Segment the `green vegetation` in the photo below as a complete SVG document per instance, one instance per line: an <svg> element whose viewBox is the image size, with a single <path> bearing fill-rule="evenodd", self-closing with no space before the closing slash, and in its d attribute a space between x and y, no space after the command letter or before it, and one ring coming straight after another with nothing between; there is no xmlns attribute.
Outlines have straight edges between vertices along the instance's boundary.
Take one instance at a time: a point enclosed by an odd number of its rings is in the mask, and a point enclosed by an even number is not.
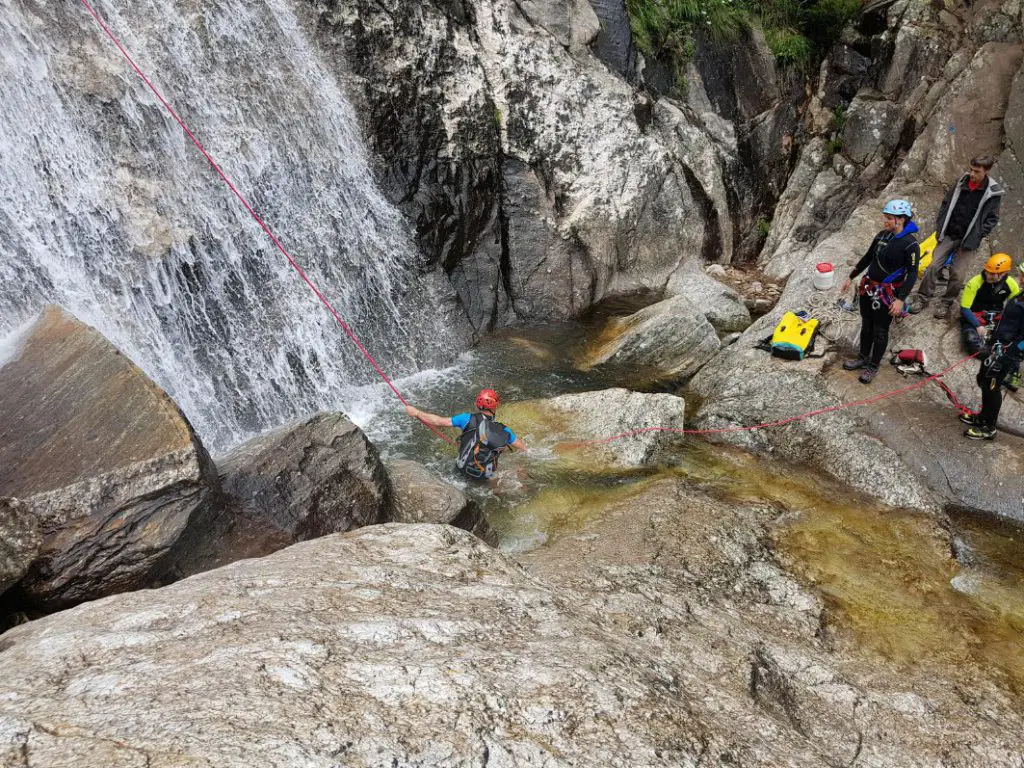
<svg viewBox="0 0 1024 768"><path fill-rule="evenodd" d="M860 8L861 0L626 0L635 45L648 59L668 64L673 68L678 81L694 51L695 39L702 35L719 42L739 40L755 25L762 27L770 49L782 65L806 69L827 52L846 24Z"/></svg>
<svg viewBox="0 0 1024 768"><path fill-rule="evenodd" d="M833 111L830 129L830 137L827 144L827 150L829 157L841 152L843 148L841 136L846 117L844 105L837 105Z"/></svg>
<svg viewBox="0 0 1024 768"><path fill-rule="evenodd" d="M771 228L771 221L761 217L756 221L756 228L758 233L761 238L765 238L770 234Z"/></svg>
<svg viewBox="0 0 1024 768"><path fill-rule="evenodd" d="M846 115L844 105L840 104L834 108L832 115L832 129L837 133L842 131L845 124Z"/></svg>
<svg viewBox="0 0 1024 768"><path fill-rule="evenodd" d="M813 43L805 36L798 31L791 28L777 28L769 27L764 30L766 41L775 58L782 64L804 68L813 59L814 51Z"/></svg>

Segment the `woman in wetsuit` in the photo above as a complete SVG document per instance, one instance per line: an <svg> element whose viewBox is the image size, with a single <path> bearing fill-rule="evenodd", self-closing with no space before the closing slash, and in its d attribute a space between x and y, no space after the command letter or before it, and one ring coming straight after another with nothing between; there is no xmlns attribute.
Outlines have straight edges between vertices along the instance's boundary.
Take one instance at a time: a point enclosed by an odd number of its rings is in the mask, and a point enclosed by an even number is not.
<svg viewBox="0 0 1024 768"><path fill-rule="evenodd" d="M844 370L862 370L858 381L869 385L877 374L880 363L886 351L892 319L905 315L905 302L916 280L920 253L915 234L920 230L912 220L912 206L908 201L897 199L888 202L882 209L883 229L875 237L866 253L857 263L841 287L842 292L848 291L853 279L866 270L858 289L860 310L862 322L858 357L844 361Z"/></svg>

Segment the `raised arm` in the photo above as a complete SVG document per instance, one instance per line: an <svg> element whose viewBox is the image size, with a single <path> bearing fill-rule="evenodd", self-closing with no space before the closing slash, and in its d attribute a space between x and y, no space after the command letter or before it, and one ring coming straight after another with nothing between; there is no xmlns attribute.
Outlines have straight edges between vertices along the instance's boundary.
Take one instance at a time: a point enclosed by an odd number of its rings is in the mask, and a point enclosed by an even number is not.
<svg viewBox="0 0 1024 768"><path fill-rule="evenodd" d="M444 417L426 412L407 404L405 407L407 414L433 427L452 427L452 421L450 417Z"/></svg>

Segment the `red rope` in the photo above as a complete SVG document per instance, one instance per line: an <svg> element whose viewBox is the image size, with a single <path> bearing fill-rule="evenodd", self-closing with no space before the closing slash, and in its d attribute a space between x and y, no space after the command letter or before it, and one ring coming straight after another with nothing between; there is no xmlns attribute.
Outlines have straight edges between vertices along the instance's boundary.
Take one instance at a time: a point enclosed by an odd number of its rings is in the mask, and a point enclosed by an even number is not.
<svg viewBox="0 0 1024 768"><path fill-rule="evenodd" d="M125 59L182 129L228 187L320 301L334 317L343 330L396 396L406 406L408 402L329 301L290 254L229 178L178 114L162 95L87 0L80 0L117 48ZM684 434L714 434L745 431L781 426L815 416L850 408L870 404L886 398L921 388L928 382L939 378L977 355L972 355L915 384L858 401L819 409L776 421L750 426L709 429L682 429L667 427L649 427L621 433L607 438L583 441L578 444L601 444L628 437L650 432L670 432ZM454 441L424 420L419 421L448 443ZM951 401L964 412L969 411L952 396Z"/></svg>
<svg viewBox="0 0 1024 768"><path fill-rule="evenodd" d="M685 429L657 426L628 431L606 438L573 442L574 445L604 444L623 438L651 432L668 432L682 434L704 435L748 431L780 426L828 413L875 403L881 400L924 387L930 381L938 381L942 376L977 356L977 352L951 365L939 373L930 375L914 384L857 401L845 403L814 410L779 420L750 426L740 426L706 429ZM971 412L957 401L955 405L964 412Z"/></svg>
<svg viewBox="0 0 1024 768"><path fill-rule="evenodd" d="M96 11L87 0L80 0L121 53L125 59L182 129L241 203L320 301L331 313L343 330L396 396L405 406L408 402L329 301L290 254L225 173L182 119L154 85ZM447 442L455 442L446 435L420 419L430 430Z"/></svg>

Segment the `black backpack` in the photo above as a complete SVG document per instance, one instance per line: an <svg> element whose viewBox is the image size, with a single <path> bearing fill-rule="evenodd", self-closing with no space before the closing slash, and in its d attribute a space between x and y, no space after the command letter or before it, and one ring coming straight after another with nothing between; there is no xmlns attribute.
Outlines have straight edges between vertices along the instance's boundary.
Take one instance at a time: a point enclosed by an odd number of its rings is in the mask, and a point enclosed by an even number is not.
<svg viewBox="0 0 1024 768"><path fill-rule="evenodd" d="M497 468L497 459L501 451L509 445L510 438L505 425L484 414L473 414L460 436L460 448L456 463L457 468L467 476L478 479L491 477Z"/></svg>

